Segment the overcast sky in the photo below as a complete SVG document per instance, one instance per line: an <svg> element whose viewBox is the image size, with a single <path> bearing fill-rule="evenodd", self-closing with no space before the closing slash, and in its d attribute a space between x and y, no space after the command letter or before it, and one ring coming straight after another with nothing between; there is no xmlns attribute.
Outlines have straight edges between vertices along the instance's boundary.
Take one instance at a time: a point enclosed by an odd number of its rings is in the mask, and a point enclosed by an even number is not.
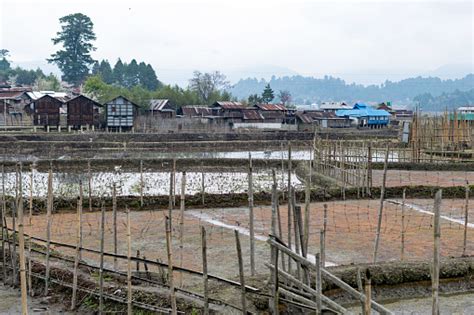
<svg viewBox="0 0 474 315"><path fill-rule="evenodd" d="M266 1L252 0L214 1L76 0L0 0L0 47L10 50L12 60L21 65L35 65L43 61L57 49L50 40L60 28L58 20L61 16L79 12L86 14L92 19L97 37L93 58L108 59L113 65L119 57L128 62L131 58L151 63L162 82L184 84L193 70L221 70L234 81L240 76L267 77L274 72L278 75L296 73L319 77L328 74L363 83L378 82L384 78L396 79L418 74L428 74L440 67L445 66L442 70L453 75L461 68L472 72L473 56L473 1L336 1Z"/></svg>

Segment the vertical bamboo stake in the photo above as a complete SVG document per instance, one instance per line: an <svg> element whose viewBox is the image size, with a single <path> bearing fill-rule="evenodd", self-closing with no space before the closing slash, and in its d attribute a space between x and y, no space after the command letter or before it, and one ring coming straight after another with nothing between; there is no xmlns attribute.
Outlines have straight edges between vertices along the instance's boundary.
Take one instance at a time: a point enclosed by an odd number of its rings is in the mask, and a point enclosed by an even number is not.
<svg viewBox="0 0 474 315"><path fill-rule="evenodd" d="M276 173L274 170L272 174L273 178L273 186L275 187L273 192L271 192L275 195L273 196L275 204L277 217L278 229L278 235L281 240L283 239L282 229L282 225L280 211L279 202L279 198L278 194L277 185ZM286 266L284 258L282 253L281 258L282 267L286 272Z"/></svg>
<svg viewBox="0 0 474 315"><path fill-rule="evenodd" d="M367 192L369 196L371 196L372 178L372 148L370 143L369 142L367 149Z"/></svg>
<svg viewBox="0 0 474 315"><path fill-rule="evenodd" d="M382 222L383 208L385 193L385 189L387 173L387 168L389 152L389 148L388 145L385 154L384 166L382 183L381 190L380 200L380 204L378 212L378 219L374 251L373 258L373 262L376 263L377 259L378 250L380 239L380 234L381 226Z"/></svg>
<svg viewBox="0 0 474 315"><path fill-rule="evenodd" d="M322 266L321 262L320 253L316 253L315 256L316 276L315 286L317 294L316 295L316 302L317 308L316 306L317 311L316 312L317 314L321 314L322 310L321 300L322 290L322 283L321 270Z"/></svg>
<svg viewBox="0 0 474 315"><path fill-rule="evenodd" d="M170 179L169 194L169 198L168 213L168 217L170 221L170 226L172 223L172 211L174 207L173 195L174 187L174 179L173 172L170 172Z"/></svg>
<svg viewBox="0 0 474 315"><path fill-rule="evenodd" d="M204 296L204 315L209 315L209 304L208 279L208 275L207 256L207 252L206 231L204 227L205 226L201 226L201 234L202 252L203 274Z"/></svg>
<svg viewBox="0 0 474 315"><path fill-rule="evenodd" d="M132 295L131 280L132 276L131 267L131 258L132 254L131 243L131 228L130 211L127 205L126 209L127 217L127 313L128 315L132 315Z"/></svg>
<svg viewBox="0 0 474 315"><path fill-rule="evenodd" d="M203 168L203 164L201 161L201 192L202 204L204 207L205 203L205 174Z"/></svg>
<svg viewBox="0 0 474 315"><path fill-rule="evenodd" d="M364 311L365 315L370 315L371 313L371 275L369 269L366 269L365 284L365 289L364 287L365 295L365 309Z"/></svg>
<svg viewBox="0 0 474 315"><path fill-rule="evenodd" d="M89 208L89 212L92 212L92 177L91 168L91 164L90 159L87 164L88 166L88 198Z"/></svg>
<svg viewBox="0 0 474 315"><path fill-rule="evenodd" d="M310 180L305 181L305 207L304 220L303 241L302 248L304 248L303 252L307 253L309 240L309 234L310 214L310 195L311 193ZM311 166L311 161L310 164Z"/></svg>
<svg viewBox="0 0 474 315"><path fill-rule="evenodd" d="M327 204L324 204L323 207L324 207L323 220L323 228L321 232L320 230L320 245L321 261L321 265L324 269L326 260L325 247L325 243L327 228L328 209Z"/></svg>
<svg viewBox="0 0 474 315"><path fill-rule="evenodd" d="M278 262L279 250L276 248L274 248L275 252L274 254L273 267L274 265L273 281L274 285L273 286L273 314L279 315L279 287L278 266Z"/></svg>
<svg viewBox="0 0 474 315"><path fill-rule="evenodd" d="M406 188L403 189L402 200L402 204L401 213L402 211L401 218L402 223L401 232L401 260L403 261L405 258L405 213Z"/></svg>
<svg viewBox="0 0 474 315"><path fill-rule="evenodd" d="M186 173L184 170L182 173L181 182L180 203L180 237L179 235L180 241L180 267L184 266L183 265L183 251L184 225L184 213L185 209L186 177ZM180 274L179 281L180 279L179 285L181 288L182 284L182 274Z"/></svg>
<svg viewBox="0 0 474 315"><path fill-rule="evenodd" d="M239 234L237 230L234 230L235 237L236 243L236 248L238 259L239 268L239 272L241 287L241 294L242 312L243 314L247 314L246 308L245 283L244 276L243 263L241 247L240 241Z"/></svg>
<svg viewBox="0 0 474 315"><path fill-rule="evenodd" d="M22 179L22 167L20 163L19 170L19 183L18 206L18 222L19 236L19 242L20 274L21 296L22 314L24 315L28 314L27 301L27 283L26 274L25 253L24 248L25 246L24 229L23 200Z"/></svg>
<svg viewBox="0 0 474 315"><path fill-rule="evenodd" d="M144 161L140 160L140 206L143 207L143 194L144 186L143 169L143 162Z"/></svg>
<svg viewBox="0 0 474 315"><path fill-rule="evenodd" d="M29 205L29 224L30 228L32 224L33 203L33 191L34 181L33 183L34 177L34 168L33 163L31 167L30 180L30 186Z"/></svg>
<svg viewBox="0 0 474 315"><path fill-rule="evenodd" d="M359 292L364 293L364 288L362 282L361 272L361 268L358 268L357 271L357 284ZM361 307L362 315L365 315L365 300L360 302L361 303Z"/></svg>
<svg viewBox="0 0 474 315"><path fill-rule="evenodd" d="M272 196L271 203L272 201L271 216L271 235L276 238L277 213L276 215L277 210L276 203L276 185L275 180L272 187ZM269 307L273 314L278 313L278 307L275 303L274 299L276 298L275 289L277 286L276 280L276 276L272 271L270 282L270 289L269 287L270 294L274 297L269 299ZM277 268L278 260L276 257L278 249L271 245L271 251L270 264L275 264L275 268ZM275 178L275 170L272 170L272 176L274 180Z"/></svg>
<svg viewBox="0 0 474 315"><path fill-rule="evenodd" d="M77 202L77 220L76 243L76 248L74 264L73 279L73 287L71 303L71 311L74 311L76 307L77 295L78 268L81 257L82 239L82 181L79 184L80 193Z"/></svg>
<svg viewBox="0 0 474 315"><path fill-rule="evenodd" d="M174 285L173 268L172 250L171 237L171 222L170 218L166 218L166 243L167 247L168 269L168 279L170 290L170 302L172 309L172 315L176 315L177 313L177 309L175 291Z"/></svg>
<svg viewBox="0 0 474 315"><path fill-rule="evenodd" d="M172 177L173 181L172 192L172 202L173 208L176 204L176 160L177 159L173 158L172 165Z"/></svg>
<svg viewBox="0 0 474 315"><path fill-rule="evenodd" d="M16 174L15 189L15 200L11 202L12 208L11 206L12 212L12 226L13 230L12 245L11 259L12 263L12 271L13 275L12 284L16 287L18 283L17 264L16 245L17 247L17 230L16 226L17 222L16 223L17 213L17 209L19 201L18 194L18 182L19 178L18 169L18 164L16 167L16 171L15 176Z"/></svg>
<svg viewBox="0 0 474 315"><path fill-rule="evenodd" d="M116 184L114 181L112 189L112 199L113 229L114 252L115 255L119 254L118 253L118 242L117 221L117 197L116 192L117 192L116 188ZM117 257L114 257L114 270L118 270L118 264Z"/></svg>
<svg viewBox="0 0 474 315"><path fill-rule="evenodd" d="M249 213L249 219L250 241L250 262L251 276L255 275L255 247L254 224L254 214L253 201L254 203L253 196L253 174L252 158L249 152L249 159L248 182L248 191Z"/></svg>
<svg viewBox="0 0 474 315"><path fill-rule="evenodd" d="M100 233L100 259L99 280L99 312L101 315L104 311L103 299L103 295L104 287L103 289L104 275L103 277L104 269L104 254L105 222L105 207L103 203L102 202L101 211Z"/></svg>
<svg viewBox="0 0 474 315"><path fill-rule="evenodd" d="M53 178L51 167L48 174L48 182L47 205L47 232L46 230L47 238L46 260L45 283L45 289L44 293L47 297L48 293L49 285L50 261L50 255L51 229L52 219L51 219L53 204L52 176Z"/></svg>
<svg viewBox="0 0 474 315"><path fill-rule="evenodd" d="M288 216L288 220L287 225L288 229L287 234L288 232L288 245L290 249L292 245L291 239L292 239L291 233L292 229L292 207L291 180L292 165L291 160L291 145L289 142L288 147L288 177L287 190ZM292 257L288 256L288 272L291 273L291 258Z"/></svg>
<svg viewBox="0 0 474 315"><path fill-rule="evenodd" d="M439 283L440 261L440 238L441 234L440 227L440 211L442 195L442 190L438 190L435 196L434 205L434 249L433 256L432 279L432 301L433 299L432 308L432 315L439 315Z"/></svg>
<svg viewBox="0 0 474 315"><path fill-rule="evenodd" d="M2 163L2 208L1 217L2 223L1 221L2 235L2 260L3 280L5 285L7 277L6 263L6 259L5 242L7 238L8 240L8 230L6 229L6 225L4 225L4 222L6 222L6 208L5 187L5 175L4 166Z"/></svg>
<svg viewBox="0 0 474 315"><path fill-rule="evenodd" d="M465 204L464 223L464 228L463 251L463 256L466 256L467 240L467 236L469 213L468 214L469 206L469 194L470 192L469 183L467 180L466 184L465 193Z"/></svg>

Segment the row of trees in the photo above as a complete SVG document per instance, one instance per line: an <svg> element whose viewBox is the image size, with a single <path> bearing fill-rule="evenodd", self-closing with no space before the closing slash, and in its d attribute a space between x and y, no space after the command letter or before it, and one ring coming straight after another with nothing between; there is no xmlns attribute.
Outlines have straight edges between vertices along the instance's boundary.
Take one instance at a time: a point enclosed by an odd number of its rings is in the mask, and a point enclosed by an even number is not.
<svg viewBox="0 0 474 315"><path fill-rule="evenodd" d="M424 93L417 96L414 99L415 102L420 105L423 111L427 111L440 112L446 110L453 110L458 107L467 105L474 104L474 88L467 91L454 90L454 92L444 93L440 94L442 95L434 96L429 93Z"/></svg>
<svg viewBox="0 0 474 315"><path fill-rule="evenodd" d="M248 97L247 102L252 105L265 103L270 103L275 99L275 95L273 90L270 85L271 84L267 84L264 89L261 95L257 94L252 94ZM279 102L285 105L288 105L291 101L292 100L291 93L287 90L280 90L278 96Z"/></svg>
<svg viewBox="0 0 474 315"><path fill-rule="evenodd" d="M40 90L54 90L58 91L62 88L59 81L54 74L45 75L41 69L31 70L27 70L19 67L11 68L11 62L8 60L9 52L7 49L0 49L0 82L4 82L8 83L12 85L27 86L32 86Z"/></svg>

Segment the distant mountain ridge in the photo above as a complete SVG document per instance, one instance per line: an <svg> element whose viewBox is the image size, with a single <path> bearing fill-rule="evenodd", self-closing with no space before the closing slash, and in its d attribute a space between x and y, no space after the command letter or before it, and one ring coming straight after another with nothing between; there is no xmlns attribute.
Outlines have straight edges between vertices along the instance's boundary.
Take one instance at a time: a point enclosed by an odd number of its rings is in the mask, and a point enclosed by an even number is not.
<svg viewBox="0 0 474 315"><path fill-rule="evenodd" d="M462 91L467 91L473 88L474 84L474 74L471 73L460 79L449 79L445 80L435 77L417 77L405 79L397 82L393 82L388 80L379 85L370 85L366 86L358 84L348 84L342 79L326 76L320 79L312 77L297 76L272 77L270 80L251 78L244 79L237 82L230 90L233 95L240 99L246 98L250 95L255 93L260 94L263 90L265 85L269 83L274 91L283 90L288 90L291 94L293 98L293 102L300 104L305 104L324 101L345 101L354 102L358 101L375 102L387 101L398 102L402 104L409 104L413 103L413 99L418 95L428 93L435 97L445 93L453 92L457 90Z"/></svg>

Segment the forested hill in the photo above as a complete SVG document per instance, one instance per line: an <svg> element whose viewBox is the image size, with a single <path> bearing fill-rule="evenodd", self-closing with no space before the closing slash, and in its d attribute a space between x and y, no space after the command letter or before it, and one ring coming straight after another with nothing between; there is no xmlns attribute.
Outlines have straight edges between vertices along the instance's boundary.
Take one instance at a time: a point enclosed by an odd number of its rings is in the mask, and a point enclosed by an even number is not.
<svg viewBox="0 0 474 315"><path fill-rule="evenodd" d="M326 76L321 79L310 77L296 76L276 78L272 77L269 81L252 78L243 79L236 83L231 89L231 93L240 99L246 99L249 95L262 92L266 84L270 84L271 88L276 91L281 90L287 90L291 93L293 101L298 104L332 100L335 101L388 101L408 103L412 102L416 96L427 93L431 94L431 96L436 97L444 93L449 93L457 90L462 91L470 90L474 85L474 74L470 74L461 79L451 80L442 80L436 77L430 77L426 78L420 77L404 79L398 82L387 81L380 85L371 85L367 86L356 84L348 84L342 79Z"/></svg>

